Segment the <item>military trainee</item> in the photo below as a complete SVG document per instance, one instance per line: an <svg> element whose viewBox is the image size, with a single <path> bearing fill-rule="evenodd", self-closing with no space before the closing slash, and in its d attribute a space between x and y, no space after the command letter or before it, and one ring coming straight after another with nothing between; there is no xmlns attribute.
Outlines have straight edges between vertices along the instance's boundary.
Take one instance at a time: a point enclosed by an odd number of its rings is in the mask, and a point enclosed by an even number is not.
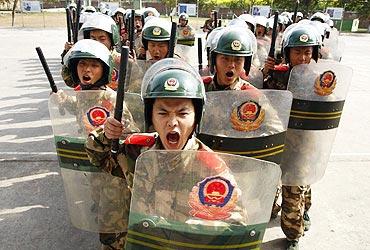
<svg viewBox="0 0 370 250"><path fill-rule="evenodd" d="M210 76L202 78L205 85L206 91L235 90L243 90L255 87L240 77L242 74L248 75L251 65L253 50L253 46L252 41L235 27L231 27L221 31L223 33L218 39L216 47L211 51L210 58L210 71L215 75L212 77Z"/></svg>
<svg viewBox="0 0 370 250"><path fill-rule="evenodd" d="M79 36L85 39L90 39L95 40L105 45L111 53L114 64L112 65L113 67L111 78L108 82L111 88L115 90L117 86L117 79L118 77L117 70L119 67L120 58L120 54L116 51L116 47L119 43L120 39L117 26L113 20L113 19L106 15L99 13L94 13L88 17L86 21L82 26L79 32L80 34ZM61 73L63 79L67 86L74 88L79 84L73 81L70 70L65 62ZM69 46L65 48L69 50ZM66 61L65 57L63 60Z"/></svg>
<svg viewBox="0 0 370 250"><path fill-rule="evenodd" d="M194 133L195 129L201 120L205 98L205 91L200 76L192 69L188 69L181 67L175 68L174 64L185 64L175 59L165 59L152 66L159 67L157 73L144 77L149 80L143 83L145 87L142 92L142 97L144 101L146 132L154 132L150 133L134 134L128 137L120 146L117 158L113 157L111 153L111 141L121 137L125 125L111 117L107 119L104 128L100 128L92 132L86 143L86 150L92 164L111 174L124 178L127 183L127 189L124 195L126 200L123 223L127 226L130 207L129 206L131 197L130 190L133 184L134 170L135 161L140 154L145 151L154 149L175 150L203 150L210 151L210 149L197 139L195 138ZM109 245L110 249L123 249L125 242L125 237L126 233L123 234L111 234L111 240L113 243ZM172 65L170 69L162 68L158 66L163 61L165 65L169 63Z"/></svg>
<svg viewBox="0 0 370 250"><path fill-rule="evenodd" d="M302 64L309 64L312 59L317 62L319 55L320 40L318 38L317 33L313 28L306 25L298 25L293 28L284 34L283 41L283 51L286 64L275 65L275 58L268 57L263 69L264 79L264 88L275 89L287 89L290 72L294 66ZM281 227L287 238L287 242L286 249L291 250L297 250L299 238L309 229L311 223L308 215L308 211L311 206L311 190L310 186L288 186L282 185L282 192L281 215ZM277 194L272 214L275 218L281 207L276 203L278 195ZM289 130L286 137L289 141ZM305 153L303 152L294 152L297 153Z"/></svg>

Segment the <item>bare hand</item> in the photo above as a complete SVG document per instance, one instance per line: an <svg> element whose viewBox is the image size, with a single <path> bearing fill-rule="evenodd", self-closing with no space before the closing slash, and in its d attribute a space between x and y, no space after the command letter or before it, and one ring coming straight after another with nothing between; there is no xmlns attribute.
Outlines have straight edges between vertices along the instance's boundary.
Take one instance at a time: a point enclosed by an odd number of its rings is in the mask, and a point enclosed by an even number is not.
<svg viewBox="0 0 370 250"><path fill-rule="evenodd" d="M271 57L268 57L266 61L265 60L265 64L262 72L263 72L264 75L269 74L267 73L271 70L274 70L275 63L275 59Z"/></svg>
<svg viewBox="0 0 370 250"><path fill-rule="evenodd" d="M69 51L72 46L73 46L73 43L71 42L66 42L64 46L65 51Z"/></svg>
<svg viewBox="0 0 370 250"><path fill-rule="evenodd" d="M104 130L105 136L109 139L119 139L122 134L124 129L123 128L123 124L117 120L113 117L109 117L104 124Z"/></svg>

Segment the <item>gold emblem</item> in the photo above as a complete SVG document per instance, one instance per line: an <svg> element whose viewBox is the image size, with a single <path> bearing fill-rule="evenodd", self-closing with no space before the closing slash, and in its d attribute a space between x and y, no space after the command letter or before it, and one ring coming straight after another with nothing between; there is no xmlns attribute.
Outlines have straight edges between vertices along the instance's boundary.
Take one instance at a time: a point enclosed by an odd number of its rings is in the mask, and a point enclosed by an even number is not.
<svg viewBox="0 0 370 250"><path fill-rule="evenodd" d="M241 42L238 40L234 40L231 44L231 46L232 50L239 51L240 51L242 46L241 47Z"/></svg>
<svg viewBox="0 0 370 250"><path fill-rule="evenodd" d="M168 78L170 79L166 80L165 85L164 83L165 90L172 91L176 91L178 89L179 85L179 83L177 79L173 78Z"/></svg>
<svg viewBox="0 0 370 250"><path fill-rule="evenodd" d="M326 96L332 94L333 91L336 85L337 81L335 73L332 71L329 70L324 72L321 75L316 78L314 88L315 93L321 96Z"/></svg>
<svg viewBox="0 0 370 250"><path fill-rule="evenodd" d="M231 120L232 125L233 129L240 131L251 131L255 130L259 128L263 121L265 116L265 112L257 102L251 101L246 101L239 106L234 108L232 112L230 120Z"/></svg>
<svg viewBox="0 0 370 250"><path fill-rule="evenodd" d="M154 28L152 34L153 32L153 35L157 36L161 35L161 28L160 27L156 27Z"/></svg>
<svg viewBox="0 0 370 250"><path fill-rule="evenodd" d="M300 41L303 42L307 42L309 40L309 36L306 34L302 34L299 38Z"/></svg>
<svg viewBox="0 0 370 250"><path fill-rule="evenodd" d="M189 195L189 199L188 203L191 208L189 214L194 217L209 220L221 220L229 218L231 216L231 212L235 209L237 201L238 201L237 188L227 179L223 177L219 176L212 176L206 178L193 187Z"/></svg>
<svg viewBox="0 0 370 250"><path fill-rule="evenodd" d="M190 34L190 33L189 29L185 28L184 30L183 28L182 34L183 32L183 36L189 36Z"/></svg>

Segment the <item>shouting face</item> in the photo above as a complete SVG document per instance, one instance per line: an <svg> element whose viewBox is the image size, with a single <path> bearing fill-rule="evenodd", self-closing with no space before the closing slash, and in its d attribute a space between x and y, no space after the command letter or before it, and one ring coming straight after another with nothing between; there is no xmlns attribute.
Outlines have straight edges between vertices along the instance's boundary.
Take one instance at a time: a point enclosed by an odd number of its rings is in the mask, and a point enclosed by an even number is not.
<svg viewBox="0 0 370 250"><path fill-rule="evenodd" d="M217 80L219 85L225 86L229 86L236 82L243 70L244 66L244 62L245 58L243 57L232 56L220 54L217 54L216 58L216 62Z"/></svg>
<svg viewBox="0 0 370 250"><path fill-rule="evenodd" d="M149 53L153 60L160 60L166 57L168 52L168 42L166 41L161 42L153 41L148 41L148 49Z"/></svg>
<svg viewBox="0 0 370 250"><path fill-rule="evenodd" d="M100 79L102 78L103 74L103 67L102 63L98 60L94 59L80 59L77 65L77 71L80 82L83 85L91 85L95 83Z"/></svg>
<svg viewBox="0 0 370 250"><path fill-rule="evenodd" d="M187 142L189 137L193 133L195 126L195 111L193 103L191 99L182 99L178 98L174 99L166 98L160 98L155 100L154 104L153 104L152 121L154 128L158 133L163 146L167 150L179 150L183 149Z"/></svg>

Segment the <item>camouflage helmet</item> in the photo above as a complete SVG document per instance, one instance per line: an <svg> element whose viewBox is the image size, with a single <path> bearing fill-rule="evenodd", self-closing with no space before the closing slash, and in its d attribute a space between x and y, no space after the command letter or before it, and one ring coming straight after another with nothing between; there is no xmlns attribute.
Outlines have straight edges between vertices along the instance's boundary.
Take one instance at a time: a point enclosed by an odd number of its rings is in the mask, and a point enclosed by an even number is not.
<svg viewBox="0 0 370 250"><path fill-rule="evenodd" d="M95 30L102 30L108 33L110 37L112 42L112 46L117 45L119 44L120 38L117 25L116 24L112 18L104 14L96 12L91 14L82 26L79 32L82 33L84 39L89 39L90 37L90 31Z"/></svg>
<svg viewBox="0 0 370 250"><path fill-rule="evenodd" d="M257 45L256 39L253 33L249 30L243 32L242 32L236 27L229 27L223 31L217 42L215 49L211 53L211 72L213 72L216 65L216 55L221 54L230 56L245 57L244 68L247 75L248 75L250 68L253 54L255 53Z"/></svg>
<svg viewBox="0 0 370 250"><path fill-rule="evenodd" d="M195 117L196 124L199 124L203 113L203 106L205 102L205 90L203 82L198 72L190 65L180 59L170 58L166 58L157 62L150 67L145 74L143 80L141 92L141 96L144 102L145 122L147 131L152 124L152 109L155 98L173 98L192 99L196 113Z"/></svg>
<svg viewBox="0 0 370 250"><path fill-rule="evenodd" d="M283 47L284 55L286 62L289 62L289 48L296 47L313 47L313 52L312 57L316 62L318 59L319 53L319 49L321 45L320 39L319 38L318 33L312 26L308 25L297 25L284 34L283 39Z"/></svg>
<svg viewBox="0 0 370 250"><path fill-rule="evenodd" d="M76 83L80 83L77 70L77 65L80 59L95 59L99 60L102 64L103 68L103 75L101 79L100 79L90 87L99 87L109 83L112 77L113 61L110 51L106 47L106 46L101 43L91 39L84 39L77 42L67 53L64 58L64 65L68 65L67 66L71 73L72 80Z"/></svg>
<svg viewBox="0 0 370 250"><path fill-rule="evenodd" d="M171 30L171 23L165 20L155 17L148 19L145 24L142 31L142 42L145 49L147 50L148 46L148 41L154 41L159 42L164 41L168 41L170 40Z"/></svg>

